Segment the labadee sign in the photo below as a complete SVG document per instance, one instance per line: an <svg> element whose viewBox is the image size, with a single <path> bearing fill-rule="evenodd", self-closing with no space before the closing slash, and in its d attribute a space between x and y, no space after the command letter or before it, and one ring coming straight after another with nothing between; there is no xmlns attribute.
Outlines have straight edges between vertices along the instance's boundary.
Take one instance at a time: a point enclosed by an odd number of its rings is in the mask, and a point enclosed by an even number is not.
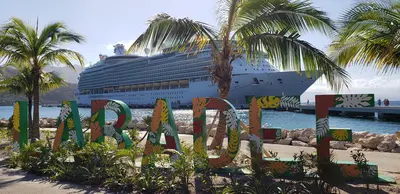
<svg viewBox="0 0 400 194"><path fill-rule="evenodd" d="M268 167L277 176L291 176L297 172L289 167L298 161L290 160L280 160L264 158L262 154L263 139L279 139L282 131L278 128L261 128L262 109L289 108L298 108L300 104L300 96L286 96L282 97L272 96L263 96L261 97L249 97L247 100L249 104L249 139L252 146L251 153L252 158L264 167ZM228 101L218 98L193 98L193 149L197 156L206 154L206 109L217 109L225 115L227 120L227 127L228 147L222 155L217 157L209 157L208 162L212 168L222 168L230 164L236 156L240 148L241 125L235 109ZM351 129L330 129L328 121L328 108L333 107L339 107L350 108L374 106L374 96L370 94L354 95L328 95L316 96L317 155L320 161L329 161L330 156L329 147L329 141L333 140L340 141L351 141ZM90 125L91 133L91 141L100 143L104 142L104 137L107 136L115 138L120 149L129 149L133 143L123 131L131 121L131 112L129 108L124 102L116 100L92 100ZM151 165L150 156L160 153L162 149L173 149L181 153L181 147L172 111L168 104L167 99L156 99L152 120L143 155L142 166ZM75 101L63 101L61 109L53 150L57 151L60 145L69 140L74 140L80 147L84 147L84 139L77 105ZM16 151L24 146L27 142L27 103L19 101L15 103L13 120L14 124L14 147ZM356 164L348 162L337 162L342 169L344 175L348 177L357 177L361 176ZM113 125L105 125L105 110L114 111L119 117ZM371 177L378 177L377 165L368 163ZM165 134L166 144L162 145L160 140L161 134Z"/></svg>

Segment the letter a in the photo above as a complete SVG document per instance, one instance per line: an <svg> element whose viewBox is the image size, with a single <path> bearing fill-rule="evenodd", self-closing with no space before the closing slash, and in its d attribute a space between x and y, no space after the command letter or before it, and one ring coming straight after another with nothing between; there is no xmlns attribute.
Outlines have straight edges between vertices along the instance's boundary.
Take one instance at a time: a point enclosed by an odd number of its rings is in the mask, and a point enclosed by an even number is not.
<svg viewBox="0 0 400 194"><path fill-rule="evenodd" d="M157 99L156 101L152 119L151 128L146 143L143 156L142 162L142 166L150 165L151 162L149 157L155 154L160 154L162 146L160 142L161 133L164 133L166 142L165 149L172 149L176 150L180 153L182 151L173 115L172 110L168 105L168 101L165 99Z"/></svg>
<svg viewBox="0 0 400 194"><path fill-rule="evenodd" d="M75 143L77 143L79 147L83 147L84 145L84 138L78 109L76 101L63 101L62 103L61 110L57 123L57 130L53 146L53 151L58 151L59 145L64 144L69 140L75 141Z"/></svg>

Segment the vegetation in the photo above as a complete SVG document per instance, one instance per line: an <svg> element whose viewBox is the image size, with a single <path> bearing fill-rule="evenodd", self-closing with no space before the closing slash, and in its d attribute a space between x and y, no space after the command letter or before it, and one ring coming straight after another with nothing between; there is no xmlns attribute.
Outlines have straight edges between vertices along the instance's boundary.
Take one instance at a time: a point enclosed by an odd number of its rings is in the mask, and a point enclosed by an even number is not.
<svg viewBox="0 0 400 194"><path fill-rule="evenodd" d="M40 96L40 101L42 105L50 105L48 104L55 105L61 105L59 99L71 100L75 100L75 93L77 86L77 84L66 83L68 84L66 85L61 87L53 90ZM13 105L14 102L20 100L26 100L25 96L21 95L16 95L8 93L0 93L0 106L8 106Z"/></svg>
<svg viewBox="0 0 400 194"><path fill-rule="evenodd" d="M33 86L33 78L31 72L30 66L26 65L15 65L19 73L19 74L13 76L8 78L0 78L0 92L8 92L15 95L24 94L28 101L28 121L30 132L32 129L32 117L31 112L32 114ZM41 74L40 79L39 88L42 93L46 93L59 87L66 84L63 79L59 77L54 73L45 72Z"/></svg>
<svg viewBox="0 0 400 194"><path fill-rule="evenodd" d="M339 22L341 27L338 35L333 42L330 47L332 57L342 66L346 67L352 64L364 66L371 66L384 73L394 72L400 69L400 33L400 1L382 0L369 0L367 1L362 1L343 14Z"/></svg>
<svg viewBox="0 0 400 194"><path fill-rule="evenodd" d="M6 65L10 65L19 66L23 64L28 64L30 67L33 85L32 87L33 95L33 107L34 105L32 128L30 135L31 140L40 139L39 124L39 112L40 80L43 74L43 69L47 66L55 64L59 64L66 65L74 69L72 62L72 60L78 60L82 66L83 64L83 57L78 53L69 49L61 48L64 44L73 42L80 43L85 39L80 35L71 31L62 23L58 22L47 25L40 31L39 30L38 21L35 27L29 25L17 18L12 18L9 22L3 25L0 30L0 58L6 59L5 60Z"/></svg>
<svg viewBox="0 0 400 194"><path fill-rule="evenodd" d="M335 29L332 21L327 17L326 13L313 7L311 2L304 0L297 1L281 0L219 0L216 12L219 20L219 30L207 24L187 18L178 19L164 13L156 15L149 23L147 30L137 38L127 52L131 52L150 47L150 51L157 51L166 47L171 51L197 51L209 46L213 51L212 57L214 66L210 67L213 82L218 84L218 91L221 98L228 99L232 77L232 64L236 59L245 57L253 64L265 57L279 68L299 71L304 69L308 75L322 71L332 87L338 90L343 84L347 85L349 77L346 72L327 57L324 53L305 41L300 39L302 32L317 31L327 35L333 33ZM226 120L224 114L220 114L219 124L216 135L210 147L212 149L221 145L225 132Z"/></svg>
<svg viewBox="0 0 400 194"><path fill-rule="evenodd" d="M43 176L48 176L53 180L74 182L80 184L101 186L115 192L158 193L250 193L258 194L271 193L337 193L339 187L345 184L341 170L331 161L324 164L318 164L316 154L306 154L302 152L294 155L294 159L298 161L291 169L298 169L296 176L289 179L274 177L271 169L262 167L255 162L244 167L251 169L252 173L247 175L240 174L239 171L232 171L228 176L216 174L208 165L207 156L197 158L195 167L195 154L192 147L182 142L182 153L170 150L162 150L160 154L154 155L151 159L154 164L147 167L140 167L136 163L141 160L143 149L139 147L136 140L134 148L118 150L115 142L107 139L103 144L91 143L88 137L85 147L79 148L75 142L70 141L66 144L62 144L58 152L52 152L51 143L42 140L28 145L18 153L13 153L10 161L11 167L19 167L25 171ZM367 173L365 157L361 152L351 154L359 169ZM333 169L322 173L317 167L325 169L322 165ZM171 158L164 154L170 154Z"/></svg>

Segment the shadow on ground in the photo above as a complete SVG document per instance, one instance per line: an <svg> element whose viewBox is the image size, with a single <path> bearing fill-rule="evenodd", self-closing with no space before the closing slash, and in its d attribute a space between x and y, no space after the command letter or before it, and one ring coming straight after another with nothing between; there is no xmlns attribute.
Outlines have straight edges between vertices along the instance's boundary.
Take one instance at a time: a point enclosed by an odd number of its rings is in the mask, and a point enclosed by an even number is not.
<svg viewBox="0 0 400 194"><path fill-rule="evenodd" d="M10 169L6 167L7 161L3 160L0 163L0 190L14 188L11 190L16 191L20 190L25 192L20 193L25 193L31 187L36 190L31 192L36 192L40 190L44 192L40 192L44 194L46 190L49 190L49 193L55 193L53 192L62 193L83 193L87 194L96 193L112 193L100 188L69 183L67 182L56 182L52 181L47 177L43 177L28 173L22 171L18 169Z"/></svg>

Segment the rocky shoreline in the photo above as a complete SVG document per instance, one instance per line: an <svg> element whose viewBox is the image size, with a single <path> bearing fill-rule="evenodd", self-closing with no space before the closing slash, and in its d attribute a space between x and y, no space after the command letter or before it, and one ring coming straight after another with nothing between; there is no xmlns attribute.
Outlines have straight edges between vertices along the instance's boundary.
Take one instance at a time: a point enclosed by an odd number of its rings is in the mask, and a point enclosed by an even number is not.
<svg viewBox="0 0 400 194"><path fill-rule="evenodd" d="M329 146L333 149L347 150L374 151L400 153L400 139L394 134L379 134L364 131L360 132L353 132L352 136L353 142L347 142L331 141ZM294 130L282 129L281 135L281 139L277 140L265 140L264 143L269 143L285 145L312 147L316 147L317 143L316 138L316 129L310 128L306 128L304 129L296 129ZM193 134L193 128L190 124L183 122L176 122L177 129L179 134ZM39 123L41 128L56 128L57 119L53 118L41 118ZM147 124L137 120L133 120L128 126L129 129L137 128L141 130L147 130ZM207 124L207 129L211 128L210 135L212 137L216 134L216 124ZM6 127L8 124L8 120L4 118L0 120L0 127ZM248 133L245 131L241 131L241 140L248 140ZM111 122L107 122L106 124L111 124ZM85 125L83 122L83 129Z"/></svg>

